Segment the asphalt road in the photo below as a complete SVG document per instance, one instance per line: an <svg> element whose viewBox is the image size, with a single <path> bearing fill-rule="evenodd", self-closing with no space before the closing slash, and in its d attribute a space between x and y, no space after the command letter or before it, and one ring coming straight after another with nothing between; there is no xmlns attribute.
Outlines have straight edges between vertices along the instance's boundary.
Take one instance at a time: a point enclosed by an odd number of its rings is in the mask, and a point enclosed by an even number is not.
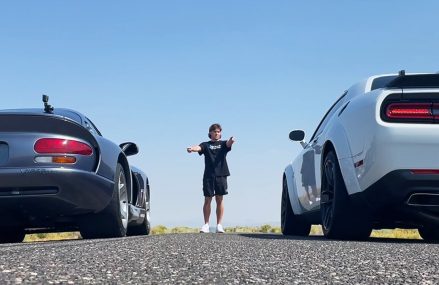
<svg viewBox="0 0 439 285"><path fill-rule="evenodd" d="M287 284L339 284L399 284L403 283L432 284L439 284L439 244L430 244L417 240L406 241L402 240L372 239L366 242L353 242L325 240L321 237L297 238L287 238L280 235L254 234L171 234L163 235L117 239L64 241L0 245L0 283L71 284L109 283L114 284L158 284L205 284L212 283L221 284L266 283Z"/></svg>

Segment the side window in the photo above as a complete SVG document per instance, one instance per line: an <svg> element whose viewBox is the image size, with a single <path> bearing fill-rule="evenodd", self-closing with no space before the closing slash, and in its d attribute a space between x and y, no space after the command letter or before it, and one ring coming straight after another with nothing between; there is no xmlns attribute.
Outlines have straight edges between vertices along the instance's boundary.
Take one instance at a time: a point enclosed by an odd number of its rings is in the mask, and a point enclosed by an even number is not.
<svg viewBox="0 0 439 285"><path fill-rule="evenodd" d="M345 101L344 99L345 99L347 92L347 91L343 93L343 94L331 107L327 112L319 124L316 130L310 140L311 141L317 136L321 133L326 126L328 122L333 115L342 105Z"/></svg>

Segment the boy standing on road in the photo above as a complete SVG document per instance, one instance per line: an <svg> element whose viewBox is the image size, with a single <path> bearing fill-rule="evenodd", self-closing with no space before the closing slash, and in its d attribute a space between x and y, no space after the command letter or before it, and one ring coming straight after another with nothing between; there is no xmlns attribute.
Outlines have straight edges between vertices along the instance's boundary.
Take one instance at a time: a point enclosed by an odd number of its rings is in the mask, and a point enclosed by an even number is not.
<svg viewBox="0 0 439 285"><path fill-rule="evenodd" d="M231 149L231 147L235 140L233 136L229 140L225 141L220 140L222 129L219 124L214 124L209 127L209 135L210 141L204 142L198 145L186 148L188 153L194 152L198 152L199 156L204 154L205 162L205 168L203 178L203 191L205 198L203 209L204 220L205 224L200 228L200 233L209 233L209 221L211 210L211 205L212 197L215 196L217 208L216 207L217 224L216 233L224 233L222 222L224 211L223 196L228 194L227 189L227 178L230 174L226 159L227 154Z"/></svg>

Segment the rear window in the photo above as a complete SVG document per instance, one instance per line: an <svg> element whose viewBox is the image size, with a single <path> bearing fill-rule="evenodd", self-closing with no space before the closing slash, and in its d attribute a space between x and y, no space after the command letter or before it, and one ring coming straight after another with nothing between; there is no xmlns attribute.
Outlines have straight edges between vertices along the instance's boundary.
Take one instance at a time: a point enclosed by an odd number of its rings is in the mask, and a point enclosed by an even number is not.
<svg viewBox="0 0 439 285"><path fill-rule="evenodd" d="M371 90L373 90L386 87L388 83L389 83L397 77L398 76L393 75L391 76L387 76L381 77L374 79L372 83Z"/></svg>
<svg viewBox="0 0 439 285"><path fill-rule="evenodd" d="M58 111L55 107L54 114L57 115L62 116L70 119L80 124L82 124L82 119L80 115L74 112L68 110L62 109L58 109Z"/></svg>

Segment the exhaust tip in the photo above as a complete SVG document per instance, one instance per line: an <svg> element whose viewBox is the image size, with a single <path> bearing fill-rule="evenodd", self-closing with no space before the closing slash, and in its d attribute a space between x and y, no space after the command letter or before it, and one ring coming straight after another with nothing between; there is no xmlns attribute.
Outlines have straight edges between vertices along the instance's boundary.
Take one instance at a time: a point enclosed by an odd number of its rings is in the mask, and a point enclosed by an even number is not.
<svg viewBox="0 0 439 285"><path fill-rule="evenodd" d="M410 196L407 202L408 206L439 206L439 194L425 193L415 193Z"/></svg>

